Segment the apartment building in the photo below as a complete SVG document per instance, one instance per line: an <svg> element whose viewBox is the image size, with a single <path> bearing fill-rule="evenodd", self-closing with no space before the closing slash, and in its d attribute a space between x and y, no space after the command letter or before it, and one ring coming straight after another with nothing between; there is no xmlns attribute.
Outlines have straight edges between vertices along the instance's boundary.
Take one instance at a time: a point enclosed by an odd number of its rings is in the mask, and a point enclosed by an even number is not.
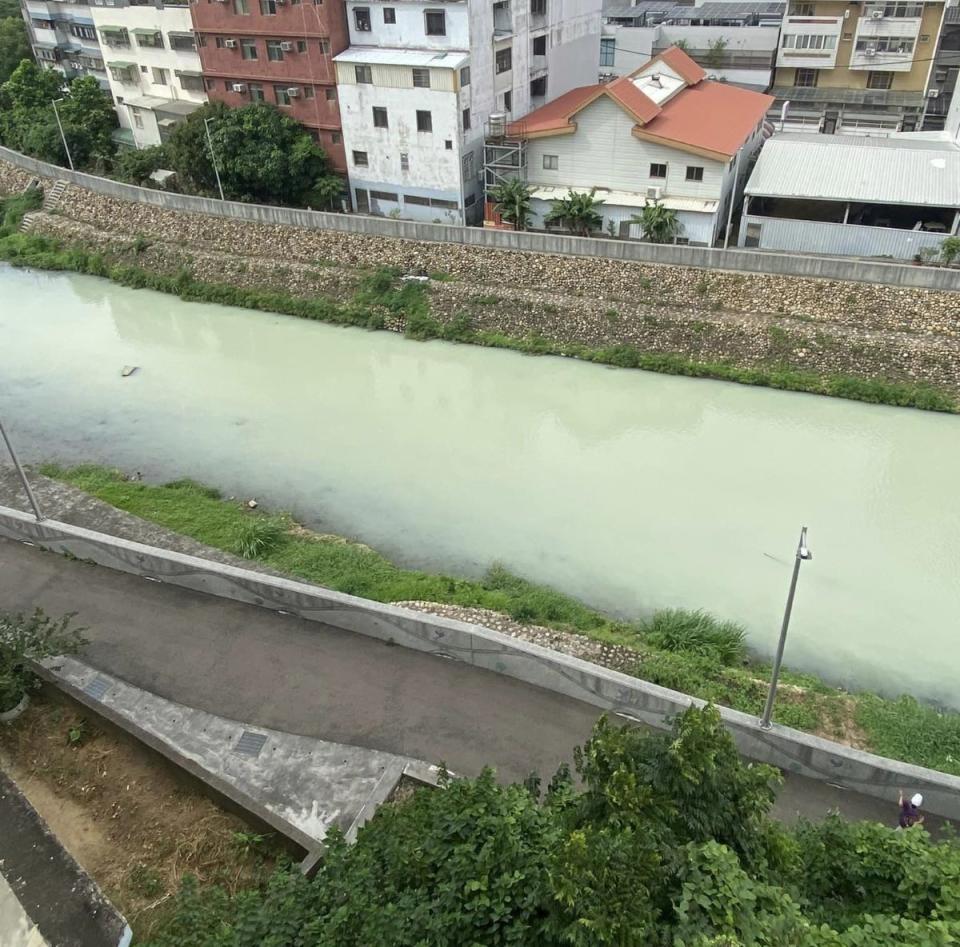
<svg viewBox="0 0 960 947"><path fill-rule="evenodd" d="M952 103L957 95L960 76L960 2L953 0L947 6L932 70L927 87L923 131L935 131L944 129Z"/></svg>
<svg viewBox="0 0 960 947"><path fill-rule="evenodd" d="M413 219L476 223L482 218L481 170L484 133L491 116L521 115L578 85L595 81L599 45L601 0L415 0L363 2L346 2L350 48L336 56L338 94L353 204L358 211Z"/></svg>
<svg viewBox="0 0 960 947"><path fill-rule="evenodd" d="M712 246L722 234L752 157L765 140L764 118L773 100L768 95L707 79L705 71L680 49L675 46L652 58L633 74L608 82L578 88L506 127L503 134L488 138L485 171L489 189L511 177L520 177L532 189L532 228L544 227L553 203L575 192L595 190L606 231L624 238L640 237L640 228L633 220L651 200L675 211L682 228L678 242ZM490 225L499 225L494 204L488 202L485 214Z"/></svg>
<svg viewBox="0 0 960 947"><path fill-rule="evenodd" d="M659 0L638 0L634 4L622 0L607 0L604 6L599 66L600 80L605 81L632 73L642 66L648 59L674 45L680 46L711 78L763 92L771 85L779 43L780 26L787 9L786 2L744 2L725 0L701 0L695 5L663 2Z"/></svg>
<svg viewBox="0 0 960 947"><path fill-rule="evenodd" d="M120 124L117 139L138 148L161 144L172 128L207 101L189 5L156 0L150 4L113 0L110 6L93 6L90 11L99 37L110 90Z"/></svg>
<svg viewBox="0 0 960 947"><path fill-rule="evenodd" d="M198 0L191 7L206 95L211 99L236 107L255 102L270 102L304 126L327 153L337 171L346 171L333 57L348 46L343 0Z"/></svg>
<svg viewBox="0 0 960 947"><path fill-rule="evenodd" d="M783 25L772 92L778 101L770 117L777 118L778 130L846 134L880 134L921 129L945 9L944 3L919 0L864 0L852 4L835 0L812 0L808 2L791 2Z"/></svg>
<svg viewBox="0 0 960 947"><path fill-rule="evenodd" d="M108 79L91 10L86 3L74 3L67 0L22 0L21 7L35 59L40 66L61 72L68 80L79 76L90 75L96 78L104 89L108 89Z"/></svg>

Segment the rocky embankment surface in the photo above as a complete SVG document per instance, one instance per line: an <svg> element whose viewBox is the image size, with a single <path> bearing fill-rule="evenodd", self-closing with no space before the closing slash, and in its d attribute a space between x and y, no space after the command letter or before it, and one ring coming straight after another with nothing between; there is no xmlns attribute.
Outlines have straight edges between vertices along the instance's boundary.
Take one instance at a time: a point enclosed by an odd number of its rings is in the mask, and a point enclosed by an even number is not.
<svg viewBox="0 0 960 947"><path fill-rule="evenodd" d="M165 273L187 268L195 278L342 300L355 291L364 273L380 265L430 273L430 313L443 323L466 313L473 328L515 336L539 335L549 340L599 346L630 344L650 353L680 353L702 361L728 361L741 366L765 365L824 373L928 383L953 392L960 392L960 295L951 293L823 280L733 273L588 258L581 259L231 221L124 202L71 186L54 215L36 215L34 229L101 249L109 256ZM21 190L30 177L0 164L0 189ZM389 327L402 330L402 320L394 320Z"/></svg>

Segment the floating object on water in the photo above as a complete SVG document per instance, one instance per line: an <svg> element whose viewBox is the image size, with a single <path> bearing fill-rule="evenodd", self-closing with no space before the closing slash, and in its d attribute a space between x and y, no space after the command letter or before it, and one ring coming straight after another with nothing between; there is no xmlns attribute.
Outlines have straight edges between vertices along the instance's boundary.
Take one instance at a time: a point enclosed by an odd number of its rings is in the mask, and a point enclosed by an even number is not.
<svg viewBox="0 0 960 947"><path fill-rule="evenodd" d="M132 366L128 365L123 367L121 373L122 377L128 377L134 374L138 370L139 366Z"/></svg>
<svg viewBox="0 0 960 947"><path fill-rule="evenodd" d="M257 508L258 504L256 500L254 499L250 499L247 503L248 508L252 509Z"/></svg>

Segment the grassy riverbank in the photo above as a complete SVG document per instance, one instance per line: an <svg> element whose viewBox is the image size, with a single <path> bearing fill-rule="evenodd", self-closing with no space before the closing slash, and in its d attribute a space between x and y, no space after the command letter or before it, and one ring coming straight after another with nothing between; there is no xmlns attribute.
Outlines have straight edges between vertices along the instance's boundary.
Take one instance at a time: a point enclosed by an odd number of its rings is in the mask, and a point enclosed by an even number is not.
<svg viewBox="0 0 960 947"><path fill-rule="evenodd" d="M215 547L265 564L281 572L336 590L384 602L417 600L493 609L526 624L543 626L629 648L636 652L636 676L755 715L761 712L770 668L748 657L740 626L691 611L662 611L639 623L621 622L554 589L528 582L495 565L482 579L474 580L404 569L368 547L333 536L318 535L302 529L286 514L251 511L239 502L223 499L215 489L185 479L161 486L128 481L120 472L97 466L61 467L48 463L41 471L126 511ZM847 694L810 675L785 672L774 719L778 722L853 744L887 756L960 775L960 714L943 714L906 696L892 702L872 694Z"/></svg>
<svg viewBox="0 0 960 947"><path fill-rule="evenodd" d="M125 255L112 254L34 233L17 233L22 214L39 206L39 191L4 200L0 230L0 258L15 265L81 273L110 279L122 285L169 293L187 301L214 303L296 316L330 323L376 329L401 328L408 338L422 341L437 339L513 350L532 355L558 355L608 365L838 397L872 403L945 412L960 412L959 400L950 392L924 384L848 374L824 373L792 367L781 361L746 365L731 359L695 358L681 352L650 352L632 344L596 345L551 339L535 333L519 335L479 327L467 309L444 321L431 312L429 288L417 283L399 283L399 272L385 268L369 271L352 297L342 300L196 279L187 266L174 273L157 272L137 262L148 242L142 238L132 241Z"/></svg>

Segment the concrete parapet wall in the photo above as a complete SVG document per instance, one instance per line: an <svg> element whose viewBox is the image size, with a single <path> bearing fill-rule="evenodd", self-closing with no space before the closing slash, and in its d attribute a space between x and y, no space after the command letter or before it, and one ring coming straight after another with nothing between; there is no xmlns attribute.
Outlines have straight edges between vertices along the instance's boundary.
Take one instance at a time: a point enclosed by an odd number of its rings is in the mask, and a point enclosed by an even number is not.
<svg viewBox="0 0 960 947"><path fill-rule="evenodd" d="M153 205L169 210L269 224L418 241L576 257L593 257L614 260L731 271L883 284L897 287L960 291L960 270L939 269L829 257L734 249L729 250L632 242L541 233L518 232L397 220L370 216L333 214L292 208L232 202L143 188L51 165L0 146L0 160L46 179L62 179L94 192L125 201Z"/></svg>
<svg viewBox="0 0 960 947"><path fill-rule="evenodd" d="M118 570L174 585L292 614L440 657L457 660L526 682L657 728L669 727L669 718L700 700L476 625L412 612L314 586L139 544L51 520L39 523L25 513L0 506L0 536L29 543ZM723 718L745 757L862 793L894 801L901 786L924 793L924 809L951 819L960 819L960 778L870 754L782 726L762 731L756 718L721 707Z"/></svg>

